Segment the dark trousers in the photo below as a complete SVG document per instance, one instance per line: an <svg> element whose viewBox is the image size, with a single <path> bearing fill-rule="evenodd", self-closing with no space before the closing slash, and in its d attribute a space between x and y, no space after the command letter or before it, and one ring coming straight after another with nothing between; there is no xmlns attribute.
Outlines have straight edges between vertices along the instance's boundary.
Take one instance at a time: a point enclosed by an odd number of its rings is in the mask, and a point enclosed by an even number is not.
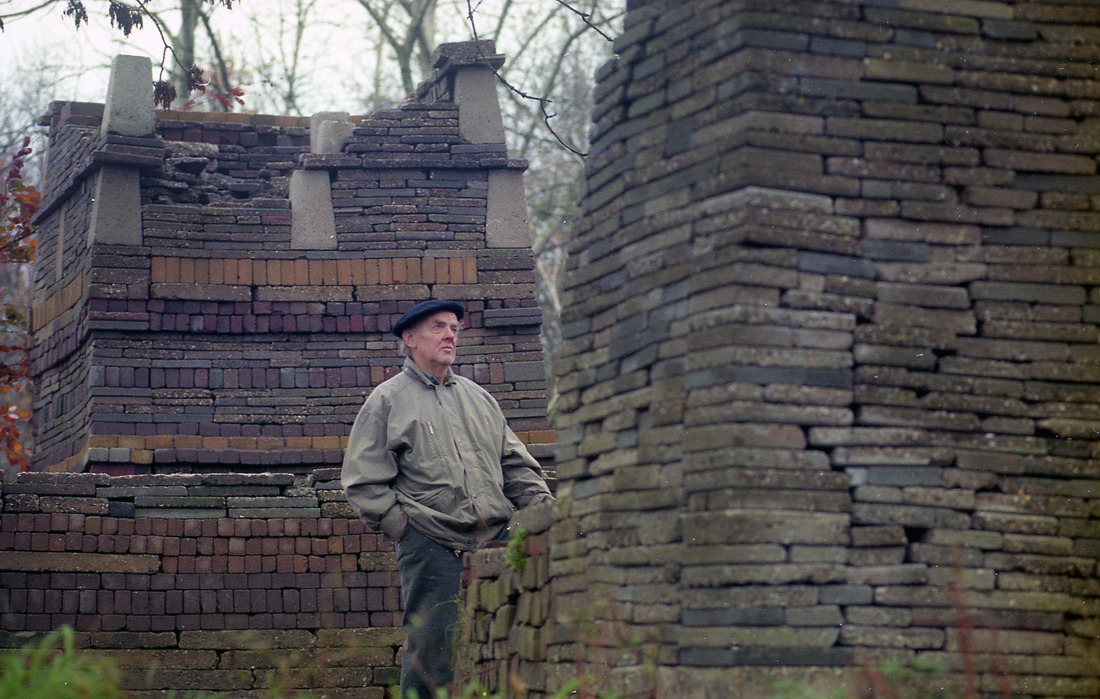
<svg viewBox="0 0 1100 699"><path fill-rule="evenodd" d="M460 595L463 560L451 550L440 545L410 525L397 546L403 605L403 625L405 636L400 687L402 699L410 694L418 699L429 699L452 679L453 659L460 609Z"/></svg>

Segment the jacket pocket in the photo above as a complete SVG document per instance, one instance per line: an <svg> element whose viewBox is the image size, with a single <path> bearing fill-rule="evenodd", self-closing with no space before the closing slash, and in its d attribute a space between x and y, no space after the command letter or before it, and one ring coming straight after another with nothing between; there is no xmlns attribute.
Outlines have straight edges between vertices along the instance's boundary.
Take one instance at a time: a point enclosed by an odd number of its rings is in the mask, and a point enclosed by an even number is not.
<svg viewBox="0 0 1100 699"><path fill-rule="evenodd" d="M441 487L433 490L424 494L420 499L420 503L424 508L445 514L449 516L453 516L457 507L457 502L454 489L449 487Z"/></svg>

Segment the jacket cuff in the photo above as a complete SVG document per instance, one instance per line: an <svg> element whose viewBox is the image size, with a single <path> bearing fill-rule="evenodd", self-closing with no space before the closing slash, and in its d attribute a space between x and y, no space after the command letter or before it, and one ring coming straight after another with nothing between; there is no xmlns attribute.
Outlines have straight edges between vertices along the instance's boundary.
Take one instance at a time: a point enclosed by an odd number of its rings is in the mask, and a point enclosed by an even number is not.
<svg viewBox="0 0 1100 699"><path fill-rule="evenodd" d="M380 523L380 527L384 534L394 542L399 542L408 524L408 518L399 505L395 505L386 512Z"/></svg>

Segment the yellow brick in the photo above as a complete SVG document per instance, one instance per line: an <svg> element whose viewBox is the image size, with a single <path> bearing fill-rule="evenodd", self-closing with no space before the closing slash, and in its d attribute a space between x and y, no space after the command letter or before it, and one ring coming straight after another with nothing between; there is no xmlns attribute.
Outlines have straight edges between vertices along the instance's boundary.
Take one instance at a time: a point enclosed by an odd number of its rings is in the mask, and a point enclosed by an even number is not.
<svg viewBox="0 0 1100 699"><path fill-rule="evenodd" d="M304 283L301 279L296 279L297 284L307 283L310 285L317 286L325 284L326 278L324 260L308 260L308 281Z"/></svg>
<svg viewBox="0 0 1100 699"><path fill-rule="evenodd" d="M327 285L334 285L338 284L338 266L336 260L324 260L322 265L323 271L321 283Z"/></svg>
<svg viewBox="0 0 1100 699"><path fill-rule="evenodd" d="M166 283L179 283L180 262L179 258L169 257L171 258L163 258L164 264L164 276L162 281Z"/></svg>
<svg viewBox="0 0 1100 699"><path fill-rule="evenodd" d="M364 260L365 272L365 284L370 285L375 285L379 284L380 275L379 270L379 261L376 259L369 259Z"/></svg>
<svg viewBox="0 0 1100 699"><path fill-rule="evenodd" d="M528 432L528 437L525 443L530 444L553 444L556 439L556 432L553 430L533 430Z"/></svg>
<svg viewBox="0 0 1100 699"><path fill-rule="evenodd" d="M408 283L408 260L404 258L401 258L393 260L394 276L394 284L404 284Z"/></svg>
<svg viewBox="0 0 1100 699"><path fill-rule="evenodd" d="M255 285L267 285L268 283L267 275L268 269L267 261L260 260L254 266L250 261L246 261L251 269L252 281Z"/></svg>
<svg viewBox="0 0 1100 699"><path fill-rule="evenodd" d="M206 282L201 281L197 271L197 283L202 283L221 284L225 283L224 276L224 267L223 260L219 259L203 260L201 265L206 268Z"/></svg>
<svg viewBox="0 0 1100 699"><path fill-rule="evenodd" d="M150 278L152 283L161 283L165 281L165 275L166 269L165 258L161 257L154 257L151 261L151 276Z"/></svg>
<svg viewBox="0 0 1100 699"><path fill-rule="evenodd" d="M225 259L220 261L221 263L223 283L231 285L238 285L238 267L236 259Z"/></svg>

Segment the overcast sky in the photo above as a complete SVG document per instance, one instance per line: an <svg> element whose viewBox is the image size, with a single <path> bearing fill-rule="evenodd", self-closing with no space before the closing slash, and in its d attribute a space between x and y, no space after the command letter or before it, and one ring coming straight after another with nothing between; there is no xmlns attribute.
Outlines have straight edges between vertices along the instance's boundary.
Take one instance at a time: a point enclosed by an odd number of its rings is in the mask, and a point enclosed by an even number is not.
<svg viewBox="0 0 1100 699"><path fill-rule="evenodd" d="M126 39L109 25L105 13L106 1L87 0L90 22L77 30L71 18L63 16L64 0L60 0L53 6L36 12L32 17L10 20L0 36L0 78L9 86L45 72L47 87L57 98L99 102L104 100L111 57L120 53L150 56L155 66L160 63L164 44L150 21ZM303 113L324 110L356 110L362 103L362 86L354 81L364 77L366 64L373 64L374 56L364 40L368 30L367 13L348 0L321 0L311 16L311 30L305 41L304 52L310 56L304 76ZM230 58L242 64L253 81L244 88L255 96L251 109L256 109L257 95L265 89L254 67L278 50L276 20L279 6L293 7L295 0L235 0L232 11L219 6L214 15L214 24ZM469 40L471 31L464 19L467 0L441 0L438 12L437 42ZM41 4L43 0L0 0L0 17ZM497 0L473 3L487 19ZM201 66L212 70L203 42L199 47ZM515 6L536 5L550 0L522 0ZM168 12L167 21L171 29L176 29L177 18ZM151 7L166 6L168 2L151 2Z"/></svg>

